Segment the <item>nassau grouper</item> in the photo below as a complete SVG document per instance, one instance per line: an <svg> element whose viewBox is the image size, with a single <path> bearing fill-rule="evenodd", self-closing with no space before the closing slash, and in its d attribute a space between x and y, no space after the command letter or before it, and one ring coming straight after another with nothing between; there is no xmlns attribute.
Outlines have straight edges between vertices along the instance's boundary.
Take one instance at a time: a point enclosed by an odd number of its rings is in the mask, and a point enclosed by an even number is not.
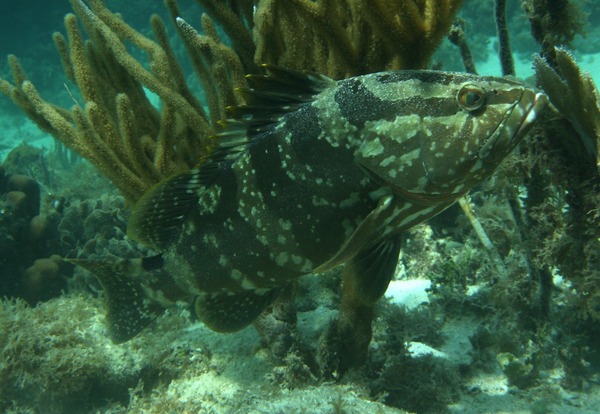
<svg viewBox="0 0 600 414"><path fill-rule="evenodd" d="M344 263L341 311L324 336L321 362L324 372L339 373L363 361L371 336L372 305L384 294L398 262L401 232L445 210L472 187L486 179L521 140L548 103L546 96L525 84L511 79L434 71L385 71L336 81L315 73L294 71L266 65L266 75L248 75L251 89L241 91L245 105L228 108L232 118L222 122L224 129L215 136L219 146L193 170L169 178L153 187L137 202L128 224L128 236L160 253L152 258L107 261L73 260L97 275L107 299L109 331L114 342L125 342L137 334L168 306L179 300L190 300L197 317L213 330L224 332L236 331L255 321L299 276L326 271Z"/></svg>

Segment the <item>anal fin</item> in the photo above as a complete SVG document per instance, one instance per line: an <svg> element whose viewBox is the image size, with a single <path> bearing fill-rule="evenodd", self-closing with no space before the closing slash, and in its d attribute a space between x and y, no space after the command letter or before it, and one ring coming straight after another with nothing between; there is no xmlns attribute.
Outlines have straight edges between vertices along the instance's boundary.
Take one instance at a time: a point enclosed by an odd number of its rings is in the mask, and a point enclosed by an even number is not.
<svg viewBox="0 0 600 414"><path fill-rule="evenodd" d="M211 293L204 294L196 298L194 306L196 317L211 329L218 332L234 332L242 329L254 321L273 301L278 296L281 291L280 289L273 289L266 292L257 293L257 290L247 290L234 293L227 292Z"/></svg>

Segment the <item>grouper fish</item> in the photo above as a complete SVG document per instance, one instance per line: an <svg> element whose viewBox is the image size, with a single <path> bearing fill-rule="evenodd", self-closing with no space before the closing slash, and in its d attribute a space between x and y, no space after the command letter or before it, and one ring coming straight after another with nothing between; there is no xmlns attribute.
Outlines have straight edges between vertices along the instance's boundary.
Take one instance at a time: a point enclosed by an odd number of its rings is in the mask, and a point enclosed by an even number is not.
<svg viewBox="0 0 600 414"><path fill-rule="evenodd" d="M160 254L150 258L107 261L85 260L75 261L95 273L105 292L109 333L115 342L124 342L135 336L167 307L177 301L189 300L198 318L213 330L224 332L238 331L250 324L273 303L282 290L302 276L345 265L342 301L369 308L384 294L397 265L402 232L442 212L475 185L487 179L524 136L547 105L547 98L530 86L512 79L425 70L379 72L336 81L319 74L265 66L266 74L248 76L249 89L240 91L246 104L229 108L230 119L223 121L223 130L216 135L218 146L196 169L170 177L149 190L136 204L128 223L129 236Z"/></svg>

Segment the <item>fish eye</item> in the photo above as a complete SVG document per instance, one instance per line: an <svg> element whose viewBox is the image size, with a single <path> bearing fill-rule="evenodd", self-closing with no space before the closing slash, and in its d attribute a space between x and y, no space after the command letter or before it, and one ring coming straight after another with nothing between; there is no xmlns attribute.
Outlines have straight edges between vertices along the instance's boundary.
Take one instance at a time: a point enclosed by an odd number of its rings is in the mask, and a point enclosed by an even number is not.
<svg viewBox="0 0 600 414"><path fill-rule="evenodd" d="M464 85L460 90L457 95L457 101L460 107L468 111L474 111L480 109L485 103L485 92L482 88L472 85Z"/></svg>

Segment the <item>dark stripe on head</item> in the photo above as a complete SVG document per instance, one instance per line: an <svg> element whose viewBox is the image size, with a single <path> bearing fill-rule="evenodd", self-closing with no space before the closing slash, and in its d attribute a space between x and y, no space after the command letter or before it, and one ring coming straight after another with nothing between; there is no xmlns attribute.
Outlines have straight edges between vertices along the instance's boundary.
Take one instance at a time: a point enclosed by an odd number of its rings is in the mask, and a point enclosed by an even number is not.
<svg viewBox="0 0 600 414"><path fill-rule="evenodd" d="M446 72L414 70L406 70L404 71L397 71L383 72L375 75L379 83L386 84L396 83L408 80L415 79L428 83L435 83L444 85L448 85L452 83L461 83L472 79L472 76Z"/></svg>
<svg viewBox="0 0 600 414"><path fill-rule="evenodd" d="M340 87L335 95L335 102L339 107L342 116L352 124L359 128L363 127L365 122L372 120L389 119L392 114L390 110L390 102L381 100L365 87L360 78L352 78L340 83Z"/></svg>
<svg viewBox="0 0 600 414"><path fill-rule="evenodd" d="M410 115L417 115L423 118L427 116L451 116L462 110L458 105L454 95L448 96L426 96L423 90L421 94L417 89L411 96L403 96L399 94L392 100L384 100L378 97L366 87L360 79L351 79L341 83L340 87L335 96L335 101L338 105L341 113L350 123L358 128L363 128L366 121L394 120L397 116ZM426 83L446 84L456 80L448 75L440 75L434 72L428 72L417 77L404 76L397 76L393 73L380 75L378 79L383 78L385 82L380 82L393 90L394 85L404 80L417 79Z"/></svg>
<svg viewBox="0 0 600 414"><path fill-rule="evenodd" d="M288 123L293 126L290 131L290 145L296 160L301 164L310 166L314 175L324 177L332 174L332 171L336 170L338 166L342 166L346 169L353 165L353 156L351 151L345 151L338 149L332 147L330 143L323 139L317 139L323 132L327 133L326 128L319 123L319 109L314 106L305 106L302 110L290 115Z"/></svg>

